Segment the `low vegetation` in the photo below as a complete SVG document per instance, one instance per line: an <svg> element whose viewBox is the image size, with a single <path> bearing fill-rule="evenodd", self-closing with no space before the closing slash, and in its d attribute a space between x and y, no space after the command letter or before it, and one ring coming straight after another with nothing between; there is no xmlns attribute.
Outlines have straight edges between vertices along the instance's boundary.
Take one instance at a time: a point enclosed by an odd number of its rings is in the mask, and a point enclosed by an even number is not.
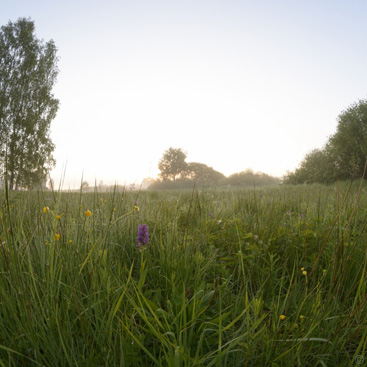
<svg viewBox="0 0 367 367"><path fill-rule="evenodd" d="M339 184L326 187L321 185L242 189L170 191L123 191L108 193L86 193L20 192L0 193L0 366L281 366L349 366L363 361L367 348L366 275L366 244L367 202L365 186Z"/></svg>

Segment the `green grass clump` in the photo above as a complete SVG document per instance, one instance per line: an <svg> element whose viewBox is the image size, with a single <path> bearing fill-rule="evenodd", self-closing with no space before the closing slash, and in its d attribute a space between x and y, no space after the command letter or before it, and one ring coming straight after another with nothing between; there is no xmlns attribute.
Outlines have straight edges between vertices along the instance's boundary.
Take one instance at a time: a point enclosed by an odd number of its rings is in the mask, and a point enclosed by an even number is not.
<svg viewBox="0 0 367 367"><path fill-rule="evenodd" d="M0 366L317 366L350 366L366 356L367 338L366 242L367 199L365 186L339 184L335 186L286 186L257 189L159 192L67 193L38 192L0 193ZM141 252L136 245L137 230L142 223L149 226L150 242Z"/></svg>

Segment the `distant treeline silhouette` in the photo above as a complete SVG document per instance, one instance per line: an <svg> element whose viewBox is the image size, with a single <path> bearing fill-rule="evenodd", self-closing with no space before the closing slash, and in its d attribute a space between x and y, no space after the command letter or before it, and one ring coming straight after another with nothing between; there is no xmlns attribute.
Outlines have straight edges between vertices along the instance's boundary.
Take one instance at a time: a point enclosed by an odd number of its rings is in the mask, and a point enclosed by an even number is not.
<svg viewBox="0 0 367 367"><path fill-rule="evenodd" d="M158 179L146 179L145 183L148 188L152 190L167 189L174 189L191 188L194 184L198 187L205 186L223 186L227 185L236 186L262 186L275 185L280 183L280 179L261 172L256 173L250 169L237 173L235 173L227 177L225 175L202 163L194 162L186 162L186 153L180 148L171 148L165 151L158 165L160 171Z"/></svg>

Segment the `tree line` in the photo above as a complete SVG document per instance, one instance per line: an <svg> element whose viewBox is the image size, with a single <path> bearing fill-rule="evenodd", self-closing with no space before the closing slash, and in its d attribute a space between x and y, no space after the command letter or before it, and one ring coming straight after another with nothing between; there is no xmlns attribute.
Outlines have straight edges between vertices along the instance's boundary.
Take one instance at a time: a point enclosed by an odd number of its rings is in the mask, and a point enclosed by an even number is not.
<svg viewBox="0 0 367 367"><path fill-rule="evenodd" d="M203 163L195 162L186 162L187 154L180 148L175 148L170 147L164 153L158 165L160 172L157 179L146 179L144 183L147 184L149 189L166 189L191 188L194 184L198 187L203 186L221 186L225 185L238 186L263 186L279 184L281 179L260 172L255 173L250 169L237 173L231 175L227 177L222 173L217 171Z"/></svg>
<svg viewBox="0 0 367 367"><path fill-rule="evenodd" d="M341 112L337 119L337 129L335 133L329 137L323 148L319 149L315 149L308 153L298 167L294 172L288 172L283 178L283 182L287 184L319 183L328 184L334 183L338 180L351 180L363 177L367 156L367 100L360 100L351 105L345 110Z"/></svg>

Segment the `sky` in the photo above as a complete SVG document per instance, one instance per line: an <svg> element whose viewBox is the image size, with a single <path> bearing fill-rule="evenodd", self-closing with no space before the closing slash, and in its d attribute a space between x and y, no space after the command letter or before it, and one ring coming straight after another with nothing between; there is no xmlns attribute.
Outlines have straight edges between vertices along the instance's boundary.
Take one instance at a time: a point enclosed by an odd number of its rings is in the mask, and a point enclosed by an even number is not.
<svg viewBox="0 0 367 367"><path fill-rule="evenodd" d="M102 180L105 184L140 184L145 177L157 177L159 160L169 147L182 148L187 154L187 161L204 163L227 176L248 169L280 177L298 167L306 154L316 148L321 148L336 130L338 115L352 104L367 97L367 21L367 2L363 0L236 0L170 0L0 0L0 26L24 16L35 21L37 37L46 41L53 39L58 50L58 79L53 91L60 104L59 112L51 125L51 138L56 147L53 155L57 163L51 174L57 186L61 182L64 189L79 187L82 178L91 185Z"/></svg>

